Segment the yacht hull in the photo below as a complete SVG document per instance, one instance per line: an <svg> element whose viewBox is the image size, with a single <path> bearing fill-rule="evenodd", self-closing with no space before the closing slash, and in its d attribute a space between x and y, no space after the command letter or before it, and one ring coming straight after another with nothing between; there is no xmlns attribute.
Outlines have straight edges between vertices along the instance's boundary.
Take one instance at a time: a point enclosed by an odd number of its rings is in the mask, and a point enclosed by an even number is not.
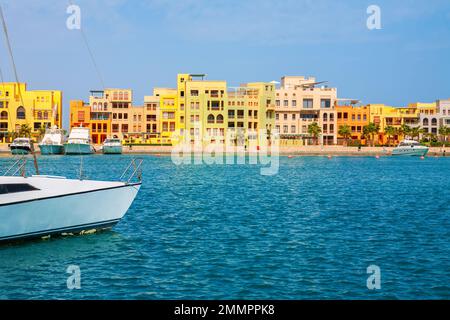
<svg viewBox="0 0 450 320"><path fill-rule="evenodd" d="M55 235L63 235L69 233L76 233L86 230L99 230L112 227L123 217L131 205L139 190L140 184L123 185L100 189L91 190L64 195L14 202L15 203L0 204L0 242L4 242Z"/></svg>
<svg viewBox="0 0 450 320"><path fill-rule="evenodd" d="M21 146L11 146L11 154L14 155L26 155L30 153L31 151L29 147Z"/></svg>
<svg viewBox="0 0 450 320"><path fill-rule="evenodd" d="M62 145L39 145L41 155L59 155L64 154L64 146Z"/></svg>
<svg viewBox="0 0 450 320"><path fill-rule="evenodd" d="M422 148L418 149L408 148L409 149L403 148L405 149L399 148L397 148L392 151L392 155L395 156L425 156L428 152L428 148Z"/></svg>
<svg viewBox="0 0 450 320"><path fill-rule="evenodd" d="M64 146L66 156L67 155L82 155L93 154L94 152L93 146L89 144L75 143L66 143Z"/></svg>
<svg viewBox="0 0 450 320"><path fill-rule="evenodd" d="M103 146L103 153L106 154L122 154L122 147L120 146Z"/></svg>

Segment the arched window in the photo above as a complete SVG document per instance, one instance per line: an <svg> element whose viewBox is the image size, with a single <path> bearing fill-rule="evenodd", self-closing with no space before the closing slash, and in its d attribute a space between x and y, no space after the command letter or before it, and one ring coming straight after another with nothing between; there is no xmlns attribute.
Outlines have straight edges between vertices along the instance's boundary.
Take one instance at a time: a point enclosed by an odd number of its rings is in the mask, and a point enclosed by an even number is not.
<svg viewBox="0 0 450 320"><path fill-rule="evenodd" d="M97 110L97 104L95 101L93 104L93 110Z"/></svg>
<svg viewBox="0 0 450 320"><path fill-rule="evenodd" d="M209 124L214 123L214 117L211 113L210 115L208 115L207 121Z"/></svg>
<svg viewBox="0 0 450 320"><path fill-rule="evenodd" d="M119 100L123 100L124 96L123 98L123 92L119 92Z"/></svg>
<svg viewBox="0 0 450 320"><path fill-rule="evenodd" d="M42 120L42 112L40 111L39 110L37 114L38 120Z"/></svg>
<svg viewBox="0 0 450 320"><path fill-rule="evenodd" d="M104 104L104 111L106 111L108 106L108 104L106 101Z"/></svg>
<svg viewBox="0 0 450 320"><path fill-rule="evenodd" d="M47 120L48 118L48 111L44 111L43 118L44 116L44 120Z"/></svg>
<svg viewBox="0 0 450 320"><path fill-rule="evenodd" d="M8 115L7 111L2 111L0 115L0 120L6 120L8 119Z"/></svg>
<svg viewBox="0 0 450 320"><path fill-rule="evenodd" d="M222 124L224 120L223 115L219 114L217 117L216 122L221 124L221 122Z"/></svg>
<svg viewBox="0 0 450 320"><path fill-rule="evenodd" d="M25 108L23 106L19 106L17 109L16 116L17 119L21 119L22 120L26 119L26 117Z"/></svg>
<svg viewBox="0 0 450 320"><path fill-rule="evenodd" d="M323 116L323 121L327 121L328 119L327 113L324 113Z"/></svg>
<svg viewBox="0 0 450 320"><path fill-rule="evenodd" d="M432 118L431 123L434 127L435 126L437 125L437 119L436 118Z"/></svg>
<svg viewBox="0 0 450 320"><path fill-rule="evenodd" d="M423 126L428 126L429 125L429 121L428 118L424 118L423 121Z"/></svg>
<svg viewBox="0 0 450 320"><path fill-rule="evenodd" d="M334 114L332 113L331 112L329 117L330 121L334 121Z"/></svg>

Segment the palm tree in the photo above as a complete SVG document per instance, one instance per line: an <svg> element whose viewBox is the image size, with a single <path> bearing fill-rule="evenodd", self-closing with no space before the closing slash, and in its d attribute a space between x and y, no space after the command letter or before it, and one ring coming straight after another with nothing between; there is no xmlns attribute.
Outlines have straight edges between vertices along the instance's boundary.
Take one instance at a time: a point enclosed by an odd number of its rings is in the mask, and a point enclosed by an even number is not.
<svg viewBox="0 0 450 320"><path fill-rule="evenodd" d="M46 127L42 125L41 126L40 128L39 126L38 133L38 140L40 141L44 136L46 131Z"/></svg>
<svg viewBox="0 0 450 320"><path fill-rule="evenodd" d="M346 125L341 125L338 130L338 134L344 138L344 146L346 146L348 145L348 141L351 136L352 132L350 126Z"/></svg>
<svg viewBox="0 0 450 320"><path fill-rule="evenodd" d="M31 131L32 133L31 127L27 124L23 124L22 126L21 124L18 134L20 137L24 137L31 138Z"/></svg>
<svg viewBox="0 0 450 320"><path fill-rule="evenodd" d="M419 137L422 132L423 134L423 129L422 129L419 127L413 127L415 128L411 128L409 134L414 141L414 138Z"/></svg>
<svg viewBox="0 0 450 320"><path fill-rule="evenodd" d="M379 125L376 124L372 122L369 123L369 124L363 127L363 134L365 137L369 137L372 146L374 146L374 137L377 133L378 134L380 128Z"/></svg>
<svg viewBox="0 0 450 320"><path fill-rule="evenodd" d="M385 127L384 130L385 135L388 137L388 146L391 146L391 138L397 133L397 129L394 127L389 125Z"/></svg>
<svg viewBox="0 0 450 320"><path fill-rule="evenodd" d="M316 145L320 144L317 142L319 142L318 138L320 134L322 131L320 127L316 121L308 126L308 134L312 136L317 144Z"/></svg>
<svg viewBox="0 0 450 320"><path fill-rule="evenodd" d="M409 136L411 132L411 127L410 127L406 124L402 124L398 131L399 134L403 136L403 138L406 138L406 136Z"/></svg>
<svg viewBox="0 0 450 320"><path fill-rule="evenodd" d="M439 134L443 139L444 144L447 140L447 136L450 135L450 127L445 126L441 126L443 127L440 127L438 133L439 131Z"/></svg>

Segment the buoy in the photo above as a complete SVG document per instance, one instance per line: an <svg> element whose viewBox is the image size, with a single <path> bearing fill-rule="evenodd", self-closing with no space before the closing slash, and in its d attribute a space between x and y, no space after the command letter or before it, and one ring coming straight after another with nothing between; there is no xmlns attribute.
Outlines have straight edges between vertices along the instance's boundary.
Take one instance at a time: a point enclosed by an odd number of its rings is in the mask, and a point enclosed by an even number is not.
<svg viewBox="0 0 450 320"><path fill-rule="evenodd" d="M160 154L157 154L154 156L159 157L160 157Z"/></svg>
<svg viewBox="0 0 450 320"><path fill-rule="evenodd" d="M328 155L328 159L331 159L333 157L330 155Z"/></svg>
<svg viewBox="0 0 450 320"><path fill-rule="evenodd" d="M291 155L288 156L289 160L290 159L294 157Z"/></svg>
<svg viewBox="0 0 450 320"><path fill-rule="evenodd" d="M375 156L376 159L380 159L380 156L378 155Z"/></svg>
<svg viewBox="0 0 450 320"><path fill-rule="evenodd" d="M421 156L420 159L423 160L426 158L423 156Z"/></svg>

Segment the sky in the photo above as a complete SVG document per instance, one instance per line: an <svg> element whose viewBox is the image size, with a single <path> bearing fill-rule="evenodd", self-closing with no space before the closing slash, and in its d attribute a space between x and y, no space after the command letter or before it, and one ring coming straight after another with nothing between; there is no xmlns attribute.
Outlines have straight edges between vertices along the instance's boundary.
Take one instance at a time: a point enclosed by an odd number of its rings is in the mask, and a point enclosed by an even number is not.
<svg viewBox="0 0 450 320"><path fill-rule="evenodd" d="M151 95L154 87L175 87L177 73L205 73L210 80L226 80L230 86L253 81L279 81L283 75L315 76L318 81L328 81L327 85L338 88L338 98L360 99L364 104L379 103L396 106L404 106L411 102L429 102L450 97L450 1L446 0L352 0L344 1L322 0L52 0L0 0L6 19L20 81L26 82L29 89L51 89L63 91L65 115L68 115L69 101L73 99L88 100L89 90L102 89L102 77L105 87L133 89L133 98L136 105L142 104L145 95ZM80 30L70 30L65 26L69 15L66 11L71 1L81 9L81 27L85 35L101 76L97 73ZM0 65L5 81L15 81L3 35L0 45ZM379 6L381 14L381 29L369 30L366 24L368 17L367 8L371 5Z"/></svg>

